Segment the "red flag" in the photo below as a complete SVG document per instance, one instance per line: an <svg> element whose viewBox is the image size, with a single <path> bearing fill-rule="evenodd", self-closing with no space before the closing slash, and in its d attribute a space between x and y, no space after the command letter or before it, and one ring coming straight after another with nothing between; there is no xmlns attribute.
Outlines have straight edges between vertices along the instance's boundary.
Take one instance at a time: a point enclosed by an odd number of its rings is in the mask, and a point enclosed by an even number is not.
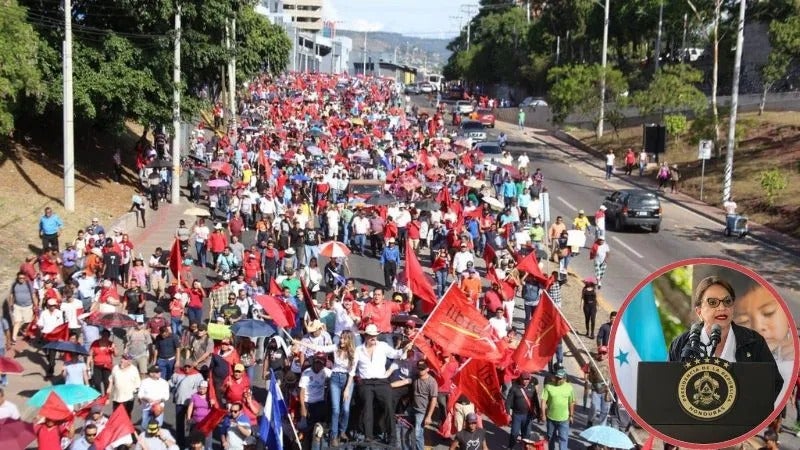
<svg viewBox="0 0 800 450"><path fill-rule="evenodd" d="M433 370L438 374L440 374L443 366L443 362L426 338L422 337L422 338L416 340L415 343L416 348L421 352L425 359Z"/></svg>
<svg viewBox="0 0 800 450"><path fill-rule="evenodd" d="M277 283L275 278L273 277L270 282L269 291L269 295L276 296L281 296L283 292L281 288Z"/></svg>
<svg viewBox="0 0 800 450"><path fill-rule="evenodd" d="M104 449L109 445L124 437L135 433L135 429L127 412L123 405L119 405L112 413L102 431L97 436L94 443L95 448L100 449Z"/></svg>
<svg viewBox="0 0 800 450"><path fill-rule="evenodd" d="M293 328L296 322L296 311L293 310L292 306L277 297L269 295L258 295L253 298L265 311L272 319L277 326L284 328Z"/></svg>
<svg viewBox="0 0 800 450"><path fill-rule="evenodd" d="M40 409L39 416L50 419L54 421L61 421L66 420L72 417L73 413L60 397L56 393L51 391L46 400Z"/></svg>
<svg viewBox="0 0 800 450"><path fill-rule="evenodd" d="M532 276L538 282L542 283L546 283L549 277L544 275L540 268L535 254L537 252L533 251L527 255L518 262L517 269L525 272Z"/></svg>
<svg viewBox="0 0 800 450"><path fill-rule="evenodd" d="M480 220L483 216L483 205L480 205L480 206L471 211L463 213L465 217L472 217L476 219L476 220Z"/></svg>
<svg viewBox="0 0 800 450"><path fill-rule="evenodd" d="M489 244L486 244L484 248L483 256L482 256L487 268L494 267L497 256L495 249Z"/></svg>
<svg viewBox="0 0 800 450"><path fill-rule="evenodd" d="M170 251L168 266L174 277L179 278L179 274L182 263L183 258L181 253L180 242L177 238L175 238Z"/></svg>
<svg viewBox="0 0 800 450"><path fill-rule="evenodd" d="M547 292L543 291L541 300L534 313L522 339L512 357L520 371L536 372L546 367L548 363L556 352L556 348L561 339L569 332L569 325L560 313Z"/></svg>
<svg viewBox="0 0 800 450"><path fill-rule="evenodd" d="M461 156L461 161L464 166L469 169L472 169L474 165L472 160L468 152L466 152Z"/></svg>
<svg viewBox="0 0 800 450"><path fill-rule="evenodd" d="M105 406L108 401L108 396L107 397L106 393L92 402L75 412L75 416L85 419L89 414L92 407L97 406Z"/></svg>
<svg viewBox="0 0 800 450"><path fill-rule="evenodd" d="M228 412L224 409L218 408L213 406L208 414L208 415L197 424L196 430L206 436L212 433L213 431L225 417Z"/></svg>
<svg viewBox="0 0 800 450"><path fill-rule="evenodd" d="M643 446L642 445L642 450L651 450L654 448L654 444L655 438L653 435L650 435Z"/></svg>
<svg viewBox="0 0 800 450"><path fill-rule="evenodd" d="M432 307L436 304L436 295L432 285L428 283L420 263L411 245L411 240L407 238L405 251L406 257L406 263L405 268L409 287L414 296L416 296L423 300L429 308L428 312L432 311Z"/></svg>
<svg viewBox="0 0 800 450"><path fill-rule="evenodd" d="M436 201L440 203L445 204L448 209L451 202L450 191L448 186L444 186L439 192L436 197Z"/></svg>
<svg viewBox="0 0 800 450"><path fill-rule="evenodd" d="M301 290L304 298L303 300L306 306L306 310L309 316L310 320L319 320L319 315L316 309L312 295L303 279L304 278L300 278L301 284Z"/></svg>
<svg viewBox="0 0 800 450"><path fill-rule="evenodd" d="M54 341L69 341L69 330L68 323L64 323L54 328L50 333L43 333L42 338L47 341L53 342Z"/></svg>
<svg viewBox="0 0 800 450"><path fill-rule="evenodd" d="M418 334L428 338L442 347L446 351L463 356L484 360L499 361L502 357L502 352L497 343L492 337L492 330L488 321L475 306L468 301L465 293L451 285Z"/></svg>
<svg viewBox="0 0 800 450"><path fill-rule="evenodd" d="M473 359L462 368L454 380L464 395L475 405L475 409L484 413L496 426L507 426L510 422L509 417L506 410L495 365L489 361Z"/></svg>

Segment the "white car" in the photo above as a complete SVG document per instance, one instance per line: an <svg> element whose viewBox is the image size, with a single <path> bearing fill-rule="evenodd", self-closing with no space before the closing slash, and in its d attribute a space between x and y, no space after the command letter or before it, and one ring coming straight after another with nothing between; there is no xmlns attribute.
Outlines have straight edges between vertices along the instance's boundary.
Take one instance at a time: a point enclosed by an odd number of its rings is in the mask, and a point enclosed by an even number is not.
<svg viewBox="0 0 800 450"><path fill-rule="evenodd" d="M540 98L531 97L527 97L521 102L519 106L524 108L525 107L529 107L533 108L538 107L547 107L548 105L544 99Z"/></svg>
<svg viewBox="0 0 800 450"><path fill-rule="evenodd" d="M466 115L471 114L474 110L474 105L469 101L460 100L456 102L454 108L457 113L462 115Z"/></svg>
<svg viewBox="0 0 800 450"><path fill-rule="evenodd" d="M433 87L430 83L424 82L419 85L419 88L420 92L425 93L432 93L433 91Z"/></svg>

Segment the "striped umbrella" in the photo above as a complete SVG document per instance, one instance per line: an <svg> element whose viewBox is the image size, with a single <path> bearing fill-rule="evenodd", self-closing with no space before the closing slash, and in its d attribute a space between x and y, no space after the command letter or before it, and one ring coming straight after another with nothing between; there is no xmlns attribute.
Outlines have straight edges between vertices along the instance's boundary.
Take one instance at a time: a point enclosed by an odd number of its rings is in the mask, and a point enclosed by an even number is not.
<svg viewBox="0 0 800 450"><path fill-rule="evenodd" d="M348 247L344 243L336 241L329 241L321 244L320 249L320 255L325 256L329 258L342 258L347 256L351 253Z"/></svg>

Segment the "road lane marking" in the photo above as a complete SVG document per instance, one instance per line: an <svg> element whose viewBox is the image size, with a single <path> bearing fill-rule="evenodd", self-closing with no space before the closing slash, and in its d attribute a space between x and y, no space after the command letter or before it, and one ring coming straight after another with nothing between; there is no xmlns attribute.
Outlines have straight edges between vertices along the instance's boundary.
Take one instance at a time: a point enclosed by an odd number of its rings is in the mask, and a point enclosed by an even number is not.
<svg viewBox="0 0 800 450"><path fill-rule="evenodd" d="M561 196L557 196L557 199L561 201L563 203L569 208L574 211L576 211L579 209L577 208L568 202L562 197Z"/></svg>
<svg viewBox="0 0 800 450"><path fill-rule="evenodd" d="M643 255L639 253L631 247L623 242L622 240L615 236L612 236L612 240L616 242L621 246L629 251L642 260L644 257Z"/></svg>

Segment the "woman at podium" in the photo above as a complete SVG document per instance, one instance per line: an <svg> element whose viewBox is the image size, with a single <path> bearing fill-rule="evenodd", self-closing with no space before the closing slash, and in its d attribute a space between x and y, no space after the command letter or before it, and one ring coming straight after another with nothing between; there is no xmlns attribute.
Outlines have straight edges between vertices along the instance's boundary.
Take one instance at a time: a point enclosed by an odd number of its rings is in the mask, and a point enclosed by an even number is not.
<svg viewBox="0 0 800 450"><path fill-rule="evenodd" d="M694 291L692 299L695 312L703 327L693 327L673 340L669 350L669 360L681 362L689 354L718 358L731 362L763 362L775 364L775 390L776 398L784 384L772 353L763 336L756 331L736 324L733 320L736 297L733 287L728 281L716 276L709 276L700 281ZM687 352L687 347L694 351ZM696 342L699 334L699 344Z"/></svg>

